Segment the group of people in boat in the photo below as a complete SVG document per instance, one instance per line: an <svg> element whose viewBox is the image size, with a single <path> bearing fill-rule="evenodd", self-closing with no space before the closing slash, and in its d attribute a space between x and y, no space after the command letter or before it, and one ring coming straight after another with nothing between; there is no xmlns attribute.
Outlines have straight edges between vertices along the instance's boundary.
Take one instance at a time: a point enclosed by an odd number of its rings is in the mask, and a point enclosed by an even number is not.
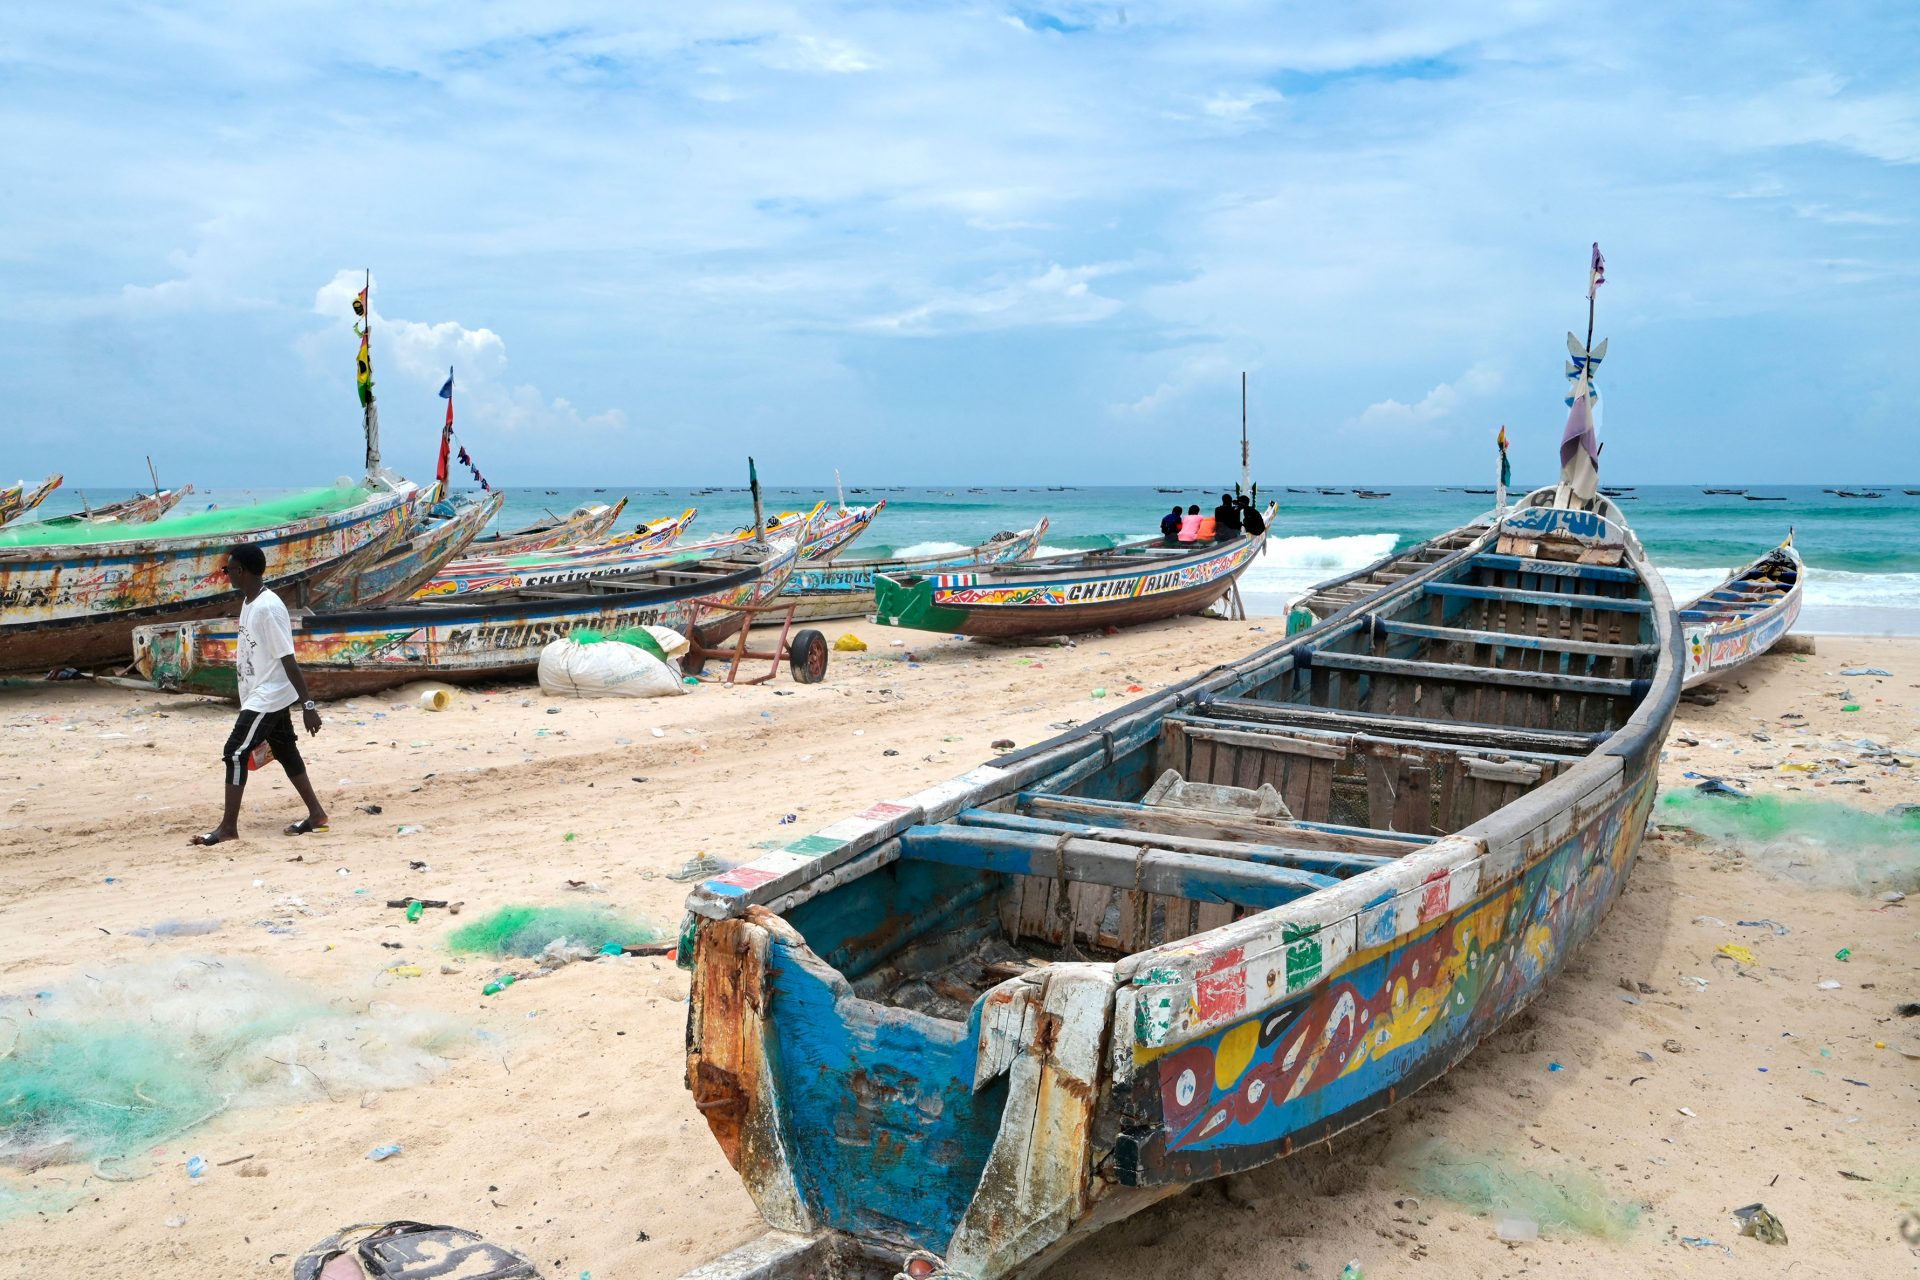
<svg viewBox="0 0 1920 1280"><path fill-rule="evenodd" d="M1196 504L1182 509L1177 503L1161 520L1161 534L1168 545L1225 542L1243 535L1256 536L1266 532L1265 521L1249 497L1223 494L1220 503L1209 516Z"/></svg>

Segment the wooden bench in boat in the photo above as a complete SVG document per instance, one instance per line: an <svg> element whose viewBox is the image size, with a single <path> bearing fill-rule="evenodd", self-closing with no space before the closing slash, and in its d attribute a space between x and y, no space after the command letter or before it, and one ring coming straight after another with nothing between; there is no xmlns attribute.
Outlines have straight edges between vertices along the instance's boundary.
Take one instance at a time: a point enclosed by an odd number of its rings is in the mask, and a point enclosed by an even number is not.
<svg viewBox="0 0 1920 1280"><path fill-rule="evenodd" d="M1295 670L1322 668L1360 673L1401 676L1433 681L1496 684L1506 687L1581 694L1600 694L1618 697L1633 696L1636 682L1631 680L1393 658L1318 649L1303 649L1296 654Z"/></svg>
<svg viewBox="0 0 1920 1280"><path fill-rule="evenodd" d="M1195 705L1194 711L1212 717L1269 723L1342 727L1381 734L1412 733L1438 743L1498 750L1506 748L1554 753L1587 754L1608 736L1605 732L1576 732L1354 711L1254 699L1214 698Z"/></svg>
<svg viewBox="0 0 1920 1280"><path fill-rule="evenodd" d="M1424 589L1428 594L1466 599L1538 605L1571 609L1584 608L1605 611L1627 612L1651 615L1654 606L1646 599L1623 596L1607 596L1573 592L1561 593L1446 582L1428 583Z"/></svg>
<svg viewBox="0 0 1920 1280"><path fill-rule="evenodd" d="M1498 649L1515 648L1561 654L1630 659L1651 657L1658 653L1659 646L1651 643L1632 643L1622 644L1572 639L1551 636L1493 631L1408 622L1386 618L1374 618L1359 625L1390 635L1398 635Z"/></svg>
<svg viewBox="0 0 1920 1280"><path fill-rule="evenodd" d="M1482 552L1467 560L1468 566L1508 572L1538 574L1565 580L1638 584L1641 575L1634 569L1608 565L1561 562L1494 552Z"/></svg>

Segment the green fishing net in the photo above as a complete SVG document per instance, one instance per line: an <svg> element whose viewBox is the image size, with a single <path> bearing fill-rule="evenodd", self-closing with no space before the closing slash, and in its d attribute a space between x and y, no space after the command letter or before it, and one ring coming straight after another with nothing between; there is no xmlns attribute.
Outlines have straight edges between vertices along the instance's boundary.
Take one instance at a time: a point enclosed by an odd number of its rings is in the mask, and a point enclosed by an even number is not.
<svg viewBox="0 0 1920 1280"><path fill-rule="evenodd" d="M1667 793L1660 801L1657 820L1666 825L1682 826L1735 849L1764 871L1817 886L1850 889L1865 893L1920 891L1920 808L1880 814L1839 802L1802 797L1767 795L1733 796L1706 794L1691 789Z"/></svg>
<svg viewBox="0 0 1920 1280"><path fill-rule="evenodd" d="M0 1001L0 1163L26 1167L135 1155L232 1107L292 1103L424 1084L436 1075L466 1035L442 1015L320 992L242 963L195 958L98 967L64 987Z"/></svg>
<svg viewBox="0 0 1920 1280"><path fill-rule="evenodd" d="M1640 1218L1637 1206L1613 1200L1597 1176L1569 1165L1543 1172L1524 1167L1505 1156L1473 1154L1452 1149L1436 1141L1420 1146L1405 1164L1411 1184L1422 1193L1449 1200L1480 1213L1521 1215L1533 1219L1543 1233L1570 1230L1605 1240L1625 1239Z"/></svg>
<svg viewBox="0 0 1920 1280"><path fill-rule="evenodd" d="M665 662L667 656L666 652L649 632L640 627L626 627L609 635L591 628L575 628L568 637L577 644L590 645L610 641L623 643L639 648Z"/></svg>
<svg viewBox="0 0 1920 1280"><path fill-rule="evenodd" d="M172 514L142 525L68 525L54 526L32 523L0 529L0 547L87 545L177 538L233 535L313 517L340 512L369 501L375 495L361 486L335 486L299 492L244 506L225 507L215 510Z"/></svg>
<svg viewBox="0 0 1920 1280"><path fill-rule="evenodd" d="M606 908L582 906L549 907L514 905L499 909L452 932L446 942L455 953L476 953L499 957L535 957L557 940L593 952L612 944L633 945L666 940L670 936L644 921L623 917Z"/></svg>

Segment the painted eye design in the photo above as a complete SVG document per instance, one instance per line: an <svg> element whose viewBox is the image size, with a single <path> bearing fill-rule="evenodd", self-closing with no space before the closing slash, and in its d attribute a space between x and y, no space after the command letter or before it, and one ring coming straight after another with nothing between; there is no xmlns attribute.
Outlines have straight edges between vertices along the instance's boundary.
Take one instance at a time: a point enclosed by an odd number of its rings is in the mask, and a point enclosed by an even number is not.
<svg viewBox="0 0 1920 1280"><path fill-rule="evenodd" d="M1181 1106L1188 1106L1192 1104L1197 1088L1197 1078L1195 1072L1190 1068L1181 1072L1176 1082L1175 1089L1175 1098Z"/></svg>
<svg viewBox="0 0 1920 1280"><path fill-rule="evenodd" d="M1161 1077L1161 1106L1166 1125L1176 1133L1194 1121L1211 1100L1215 1066L1212 1048L1198 1043L1179 1051L1164 1062Z"/></svg>

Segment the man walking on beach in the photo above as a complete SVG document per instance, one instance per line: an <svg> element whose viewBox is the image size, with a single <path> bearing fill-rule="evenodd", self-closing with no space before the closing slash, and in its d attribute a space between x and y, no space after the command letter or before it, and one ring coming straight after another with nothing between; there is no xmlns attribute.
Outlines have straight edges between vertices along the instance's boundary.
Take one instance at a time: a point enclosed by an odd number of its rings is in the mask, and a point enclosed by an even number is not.
<svg viewBox="0 0 1920 1280"><path fill-rule="evenodd" d="M290 836L328 831L328 816L316 796L300 754L289 710L298 701L302 706L303 722L310 736L322 727L316 702L310 698L294 657L289 614L277 594L264 587L265 555L257 545L243 544L230 548L223 570L242 596L235 659L241 713L223 751L226 781L223 816L219 827L191 839L192 846L210 846L238 838L237 822L248 771L248 757L263 743L269 747L307 808L307 817L285 828Z"/></svg>

